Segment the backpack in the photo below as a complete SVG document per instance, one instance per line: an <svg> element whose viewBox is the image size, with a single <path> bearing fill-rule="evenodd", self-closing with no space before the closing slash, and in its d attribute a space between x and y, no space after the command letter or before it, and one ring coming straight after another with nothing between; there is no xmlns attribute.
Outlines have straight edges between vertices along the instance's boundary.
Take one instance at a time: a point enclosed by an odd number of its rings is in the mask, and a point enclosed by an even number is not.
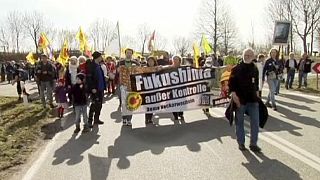
<svg viewBox="0 0 320 180"><path fill-rule="evenodd" d="M19 69L18 71L19 73L19 77L21 81L27 81L28 79L28 74L26 70Z"/></svg>

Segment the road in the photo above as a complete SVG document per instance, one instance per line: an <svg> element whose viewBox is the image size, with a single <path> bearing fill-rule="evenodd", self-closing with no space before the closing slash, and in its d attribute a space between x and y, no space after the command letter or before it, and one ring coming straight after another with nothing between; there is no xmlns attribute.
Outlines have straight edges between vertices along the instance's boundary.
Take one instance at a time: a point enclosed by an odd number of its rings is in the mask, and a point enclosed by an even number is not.
<svg viewBox="0 0 320 180"><path fill-rule="evenodd" d="M238 150L234 130L234 126L230 127L224 116L224 108L214 108L210 109L212 117L208 117L199 110L185 112L185 121L173 122L171 114L161 114L155 116L155 125L144 126L144 115L134 115L132 128L122 126L118 104L118 99L114 97L106 97L106 101L103 106L101 118L106 124L93 128L91 133L74 135L73 130L74 113L69 112L61 122L63 128L46 146L23 174L17 174L14 179L34 180L53 179L79 180L125 179L220 179L308 179L315 180L320 179L320 97L312 96L286 90L282 90L280 95L276 97L278 104L278 111L269 110L270 117L265 128L260 130L259 143L263 153L255 154L250 151L242 152ZM0 94L14 95L15 91L14 87L6 85L0 85ZM249 133L246 138L246 145L249 145ZM246 123L246 131L250 129L249 123ZM267 90L263 90L263 96L267 96ZM35 90L33 83L30 87Z"/></svg>

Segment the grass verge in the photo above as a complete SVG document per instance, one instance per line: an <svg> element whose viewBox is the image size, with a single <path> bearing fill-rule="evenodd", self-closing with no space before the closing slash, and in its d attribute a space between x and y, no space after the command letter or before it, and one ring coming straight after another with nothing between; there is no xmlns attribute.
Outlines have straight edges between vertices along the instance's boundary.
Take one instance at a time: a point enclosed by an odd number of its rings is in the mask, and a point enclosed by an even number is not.
<svg viewBox="0 0 320 180"><path fill-rule="evenodd" d="M41 132L43 127L50 121L50 109L46 108L44 109L40 103L36 102L29 105L25 105L17 101L17 98L5 97L0 97L0 179L7 179L13 171L14 168L26 162L28 158L34 150L36 150L35 144L44 134Z"/></svg>
<svg viewBox="0 0 320 180"><path fill-rule="evenodd" d="M314 77L308 79L308 87L306 88L298 88L298 82L296 81L294 81L293 85L293 89L291 90L295 91L298 91L304 93L310 94L313 95L320 96L320 89L319 89L317 89L317 79ZM283 82L281 86L283 88L285 88L285 84ZM320 81L319 83L319 88L320 88Z"/></svg>

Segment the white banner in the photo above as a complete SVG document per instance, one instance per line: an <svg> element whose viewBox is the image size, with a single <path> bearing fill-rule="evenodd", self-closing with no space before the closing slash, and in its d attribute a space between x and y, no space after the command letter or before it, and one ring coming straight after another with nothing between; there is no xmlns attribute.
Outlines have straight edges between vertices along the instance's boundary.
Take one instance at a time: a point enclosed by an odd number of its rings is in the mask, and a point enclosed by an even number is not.
<svg viewBox="0 0 320 180"><path fill-rule="evenodd" d="M122 115L128 115L142 113L159 113L176 112L196 109L207 108L214 105L214 96L212 96L211 88L214 83L215 77L215 69L209 68L203 69L205 68L182 67L176 68L161 68L135 67L129 68L121 67L120 77L121 83L120 89L121 91Z"/></svg>

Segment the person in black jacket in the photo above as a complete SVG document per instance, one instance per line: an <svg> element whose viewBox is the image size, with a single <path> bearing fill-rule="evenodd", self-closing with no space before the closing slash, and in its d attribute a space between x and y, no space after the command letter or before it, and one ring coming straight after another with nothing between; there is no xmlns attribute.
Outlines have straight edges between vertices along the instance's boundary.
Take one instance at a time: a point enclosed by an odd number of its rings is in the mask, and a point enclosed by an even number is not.
<svg viewBox="0 0 320 180"><path fill-rule="evenodd" d="M76 77L76 84L73 86L72 87L71 92L74 100L73 104L74 103L76 117L75 118L76 130L75 128L74 133L78 133L80 130L80 121L81 115L83 116L84 128L82 132L85 133L89 131L89 126L87 114L87 94L84 83L85 77L86 76L82 73L78 73Z"/></svg>
<svg viewBox="0 0 320 180"><path fill-rule="evenodd" d="M42 54L41 56L41 60L37 65L36 69L37 77L39 81L40 87L40 93L41 101L43 105L43 107L46 107L45 91L46 91L49 102L50 107L52 108L54 107L53 102L53 92L55 73L55 69L52 64L48 61L48 57L46 54Z"/></svg>
<svg viewBox="0 0 320 180"><path fill-rule="evenodd" d="M1 74L1 81L0 82L4 82L5 80L5 74L6 76L5 70L5 66L3 62L1 65L0 76Z"/></svg>
<svg viewBox="0 0 320 180"><path fill-rule="evenodd" d="M87 74L86 83L88 87L88 91L90 92L92 101L90 106L88 122L89 123L89 127L92 128L93 127L92 122L95 124L104 124L104 122L99 119L102 107L102 104L104 95L104 91L106 88L106 83L104 74L102 69L101 68L100 62L103 60L102 55L101 53L96 51L92 54L93 58L93 61L87 65L88 69Z"/></svg>
<svg viewBox="0 0 320 180"><path fill-rule="evenodd" d="M305 53L302 55L302 59L299 62L298 66L299 78L299 84L298 88L301 88L302 84L302 80L304 84L305 89L306 87L307 89L307 77L308 73L312 72L311 71L311 65L313 62L310 58L309 60L307 53Z"/></svg>
<svg viewBox="0 0 320 180"><path fill-rule="evenodd" d="M254 56L254 51L251 49L246 49L243 53L243 62L233 68L230 76L229 83L229 89L231 93L233 101L237 105L236 112L236 134L239 147L240 151L246 150L245 143L244 120L244 114L247 112L250 118L251 134L250 139L250 149L255 152L259 152L262 150L257 146L259 127L259 106L258 102L259 98L259 73L257 68L253 62Z"/></svg>
<svg viewBox="0 0 320 180"><path fill-rule="evenodd" d="M294 57L294 53L292 51L289 55L289 59L287 60L285 64L285 68L287 69L287 77L285 86L287 90L288 88L292 89L292 85L294 80L295 73L295 69L296 70L298 66L297 67L297 62Z"/></svg>
<svg viewBox="0 0 320 180"><path fill-rule="evenodd" d="M269 88L269 93L267 98L266 105L268 107L273 107L273 108L275 111L277 110L276 105L275 98L276 88L278 81L278 76L277 78L279 67L279 66L277 63L278 52L277 49L271 49L269 53L270 57L265 63L263 70L262 79L264 85L265 77L266 75L267 77L267 81ZM273 106L271 106L270 102L271 100L272 105Z"/></svg>

